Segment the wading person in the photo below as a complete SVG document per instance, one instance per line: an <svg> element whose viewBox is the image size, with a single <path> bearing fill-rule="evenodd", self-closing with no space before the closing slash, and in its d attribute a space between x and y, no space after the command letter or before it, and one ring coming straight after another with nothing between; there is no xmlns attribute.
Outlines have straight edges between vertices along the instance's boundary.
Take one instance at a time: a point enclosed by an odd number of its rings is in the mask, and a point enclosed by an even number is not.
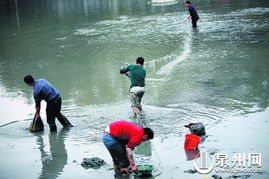
<svg viewBox="0 0 269 179"><path fill-rule="evenodd" d="M50 131L57 131L57 129L55 121L56 116L60 123L64 126L72 127L72 125L67 119L60 111L61 111L61 103L62 101L59 93L47 80L43 79L39 79L35 80L31 75L28 75L24 77L24 82L29 86L33 86L33 95L35 100L36 116L38 118L40 117L41 101L44 100L47 102L46 112L47 120L48 125L49 123Z"/></svg>
<svg viewBox="0 0 269 179"><path fill-rule="evenodd" d="M192 22L192 27L195 27L193 28L197 27L197 22L199 18L198 14L195 8L191 3L190 1L186 1L185 4L186 7L188 8L190 16L189 15L188 20L191 20Z"/></svg>
<svg viewBox="0 0 269 179"><path fill-rule="evenodd" d="M126 76L130 77L131 85L130 84L129 94L131 98L132 107L134 114L138 117L140 116L140 112L142 111L141 101L143 96L145 92L144 85L145 87L145 82L146 72L144 68L143 67L144 63L144 59L142 57L138 57L136 60L136 64L128 65L127 67L123 67L120 71L121 74L125 74Z"/></svg>
<svg viewBox="0 0 269 179"><path fill-rule="evenodd" d="M122 175L127 176L130 174L129 171L129 166L131 166L132 171L137 172L137 168L133 158L132 150L137 146L143 142L154 138L154 132L149 128L144 128L137 126L134 124L130 122L126 121L115 121L117 122L112 122L105 130L105 131L103 135L103 142L108 150L113 160L115 170L116 169L120 169Z"/></svg>

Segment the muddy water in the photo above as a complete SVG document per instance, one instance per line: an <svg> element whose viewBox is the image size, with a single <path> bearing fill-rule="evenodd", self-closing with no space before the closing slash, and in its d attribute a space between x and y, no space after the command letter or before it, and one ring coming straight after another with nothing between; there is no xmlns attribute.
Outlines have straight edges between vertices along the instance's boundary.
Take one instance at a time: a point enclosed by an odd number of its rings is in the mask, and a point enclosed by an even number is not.
<svg viewBox="0 0 269 179"><path fill-rule="evenodd" d="M157 139L138 148L136 152L137 162L154 161L156 166L164 165L161 161L153 160L156 155L164 143L174 145L170 140L183 136L186 131L182 126L186 123L200 121L210 128L229 118L263 111L268 107L269 99L268 87L269 75L269 35L268 31L269 13L269 3L265 1L221 1L193 2L200 16L197 29L191 29L191 23L186 20L188 13L183 3L156 4L149 1L97 1L93 0L75 1L31 1L15 0L0 2L0 39L0 125L6 125L0 128L1 140L5 141L0 149L3 156L12 152L13 159L1 156L4 167L0 169L0 176L7 178L17 178L21 175L11 172L14 167L21 167L25 178L48 176L65 178L75 173L76 169L81 171L74 176L89 177L89 173L99 178L103 176L111 178L115 172L109 169L111 162L108 154L101 143L101 134L107 124L116 120L126 120L137 122L133 118L128 97L129 80L119 73L119 68L127 63L132 64L137 56L142 56L146 59L145 69L147 70L146 93L143 100L144 110L143 124L154 129ZM25 74L31 74L37 78L46 78L60 91L63 99L63 112L75 126L69 131L60 131L56 134L49 134L47 124L44 134L32 135L26 130L34 113L34 102L32 98L32 89L24 85L22 80ZM92 155L103 157L109 164L101 171L83 170L79 164L82 158ZM44 102L41 116L45 119Z"/></svg>

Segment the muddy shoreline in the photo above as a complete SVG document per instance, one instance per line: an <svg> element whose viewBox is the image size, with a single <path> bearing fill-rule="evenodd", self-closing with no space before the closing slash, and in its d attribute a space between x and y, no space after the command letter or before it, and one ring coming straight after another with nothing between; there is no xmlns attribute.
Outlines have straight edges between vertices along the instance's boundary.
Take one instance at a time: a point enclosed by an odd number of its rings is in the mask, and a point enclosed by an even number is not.
<svg viewBox="0 0 269 179"><path fill-rule="evenodd" d="M22 121L1 127L0 137L2 142L0 146L0 155L1 161L0 178L71 178L75 177L80 178L120 178L112 168L112 162L109 155L101 141L102 130L95 135L95 142L86 138L78 140L74 137L77 133L76 127L69 129L59 129L57 133L49 133L46 127L44 132L33 134L28 132L25 128L29 125L29 121ZM207 150L212 159L218 153L222 153L227 154L230 159L236 153L246 153L260 153L262 156L262 174L252 173L232 173L222 174L216 173L216 167L209 174L201 174L194 170L194 160L195 151L191 153L186 152L183 147L184 143L184 135L190 132L186 128L177 134L169 134L164 137L160 135L150 142L143 144L134 150L136 164L146 163L151 164L155 167L152 178L216 178L220 177L225 178L269 178L269 158L267 151L269 146L266 140L269 136L268 128L269 124L268 116L269 110L251 114L239 117L235 116L227 118L222 121L212 125L208 129L206 125L207 136L204 142L199 145L199 151ZM98 169L84 169L80 164L83 159L96 156L105 160L106 164ZM130 178L136 178L133 174Z"/></svg>

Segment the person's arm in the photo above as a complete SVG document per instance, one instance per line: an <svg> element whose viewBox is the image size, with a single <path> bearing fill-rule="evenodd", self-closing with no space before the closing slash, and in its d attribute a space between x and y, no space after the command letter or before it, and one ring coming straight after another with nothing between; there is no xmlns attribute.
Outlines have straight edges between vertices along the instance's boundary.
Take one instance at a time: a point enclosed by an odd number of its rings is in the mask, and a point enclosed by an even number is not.
<svg viewBox="0 0 269 179"><path fill-rule="evenodd" d="M126 147L127 157L131 166L132 171L137 172L138 172L138 170L133 158L132 149L128 147Z"/></svg>
<svg viewBox="0 0 269 179"><path fill-rule="evenodd" d="M36 118L40 118L40 110L41 106L39 105L40 106L36 105L35 107L36 111Z"/></svg>
<svg viewBox="0 0 269 179"><path fill-rule="evenodd" d="M192 10L190 6L189 8L189 12L190 16L189 14L188 20L191 20L192 18Z"/></svg>
<svg viewBox="0 0 269 179"><path fill-rule="evenodd" d="M34 95L35 102L36 106L35 104L36 114L36 118L39 118L40 116L41 102L42 99L37 95L35 97Z"/></svg>
<svg viewBox="0 0 269 179"><path fill-rule="evenodd" d="M125 67L122 67L120 70L121 75L122 74L126 74L130 69L129 70L129 66Z"/></svg>

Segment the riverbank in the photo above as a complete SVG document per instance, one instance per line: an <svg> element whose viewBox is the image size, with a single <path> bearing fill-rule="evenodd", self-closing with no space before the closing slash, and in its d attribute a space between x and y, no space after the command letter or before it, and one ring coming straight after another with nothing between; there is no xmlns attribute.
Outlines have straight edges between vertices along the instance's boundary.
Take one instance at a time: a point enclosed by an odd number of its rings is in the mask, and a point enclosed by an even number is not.
<svg viewBox="0 0 269 179"><path fill-rule="evenodd" d="M78 126L70 129L61 129L56 133L49 133L46 125L45 131L41 133L31 134L26 129L31 121L20 121L0 128L0 138L1 142L0 149L1 166L0 171L0 178L74 178L114 178L115 172L111 167L112 163L110 156L101 141L102 130L92 135L88 127L89 134L83 137L79 132L82 127ZM188 153L183 149L184 141L184 135L189 132L186 128L178 134L169 134L164 137L158 134L155 139L136 148L134 153L137 164L142 163L147 163L151 164L155 167L152 178L192 178L196 179L220 177L225 178L268 178L269 166L269 158L267 150L269 146L266 139L269 137L268 129L269 125L268 114L269 116L269 109L263 112L259 112L240 117L236 116L230 117L211 125L210 127L206 126L207 136L205 140L199 147L200 152L206 150L213 159L217 153L227 154L228 158L231 163L231 157L235 154L261 153L262 159L261 167L263 174L243 173L237 173L217 174L215 169L222 169L216 166L211 173L205 174L199 174L194 169L194 153ZM85 157L89 158L96 156L105 160L106 164L98 169L84 169L80 164ZM256 166L251 166L251 169L256 169ZM246 158L246 167L248 162ZM129 177L134 179L134 176Z"/></svg>

